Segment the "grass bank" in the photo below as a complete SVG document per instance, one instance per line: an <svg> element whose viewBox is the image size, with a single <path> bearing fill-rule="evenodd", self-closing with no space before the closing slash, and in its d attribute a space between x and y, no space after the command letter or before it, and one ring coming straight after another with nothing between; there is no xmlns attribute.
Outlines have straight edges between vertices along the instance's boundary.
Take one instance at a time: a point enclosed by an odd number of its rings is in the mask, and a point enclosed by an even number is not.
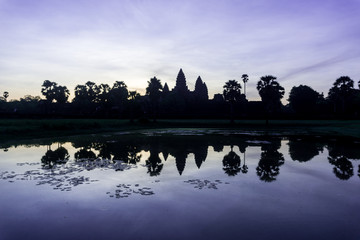
<svg viewBox="0 0 360 240"><path fill-rule="evenodd" d="M282 135L315 135L338 136L360 138L360 121L352 120L347 121L345 120L270 120L269 124L267 127L264 120L238 120L232 125L229 124L229 120L159 120L155 123L151 122L142 122L136 121L132 123L128 120L102 119L43 119L39 120L29 119L0 119L0 141L12 139L36 138L65 136L85 134L93 134L105 132L115 132L137 130L148 129L171 128L220 128L243 130L247 132L257 131Z"/></svg>

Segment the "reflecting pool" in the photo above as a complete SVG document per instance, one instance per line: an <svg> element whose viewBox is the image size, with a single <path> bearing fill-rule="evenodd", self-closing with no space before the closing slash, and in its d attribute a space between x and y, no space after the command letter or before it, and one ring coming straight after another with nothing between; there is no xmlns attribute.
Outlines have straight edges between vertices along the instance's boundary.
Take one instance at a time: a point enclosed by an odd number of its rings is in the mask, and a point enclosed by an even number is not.
<svg viewBox="0 0 360 240"><path fill-rule="evenodd" d="M297 136L289 137L219 131L171 130L84 136L61 139L32 140L19 143L0 144L0 240L17 239L307 239L360 239L360 142L334 138L330 139L319 136Z"/></svg>

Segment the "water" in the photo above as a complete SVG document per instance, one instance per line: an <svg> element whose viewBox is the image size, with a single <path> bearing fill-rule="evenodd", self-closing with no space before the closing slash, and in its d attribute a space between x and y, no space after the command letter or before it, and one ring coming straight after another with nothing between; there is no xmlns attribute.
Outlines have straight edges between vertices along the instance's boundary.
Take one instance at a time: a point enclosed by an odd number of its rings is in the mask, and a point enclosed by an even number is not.
<svg viewBox="0 0 360 240"><path fill-rule="evenodd" d="M290 137L254 135L230 132L207 132L166 130L162 131L132 134L98 135L53 140L25 141L21 143L0 145L0 239L205 239L224 239L228 238L257 239L360 239L359 223L360 217L360 180L359 175L360 143L341 139L329 139L321 137Z"/></svg>

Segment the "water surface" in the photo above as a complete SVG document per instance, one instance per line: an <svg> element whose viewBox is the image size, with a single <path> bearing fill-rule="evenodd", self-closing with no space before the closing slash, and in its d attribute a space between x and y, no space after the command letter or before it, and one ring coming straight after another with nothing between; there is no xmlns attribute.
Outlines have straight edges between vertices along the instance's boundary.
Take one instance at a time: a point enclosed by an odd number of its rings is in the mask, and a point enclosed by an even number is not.
<svg viewBox="0 0 360 240"><path fill-rule="evenodd" d="M169 130L135 134L97 135L57 140L32 141L28 143L1 145L0 160L0 239L172 239L266 239L360 239L359 225L360 215L360 182L359 173L360 143L341 139L328 139L321 137L285 137L254 134L250 136L232 132L214 132L205 135L201 132Z"/></svg>

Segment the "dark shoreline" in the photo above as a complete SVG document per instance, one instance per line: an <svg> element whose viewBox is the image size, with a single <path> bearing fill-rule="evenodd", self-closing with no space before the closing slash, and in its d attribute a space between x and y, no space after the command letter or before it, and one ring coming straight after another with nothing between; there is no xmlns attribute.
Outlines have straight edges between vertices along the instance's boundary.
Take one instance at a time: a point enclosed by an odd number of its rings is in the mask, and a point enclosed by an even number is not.
<svg viewBox="0 0 360 240"><path fill-rule="evenodd" d="M138 121L130 122L129 120L87 119L43 119L39 120L29 119L0 119L0 142L18 141L34 139L53 138L70 137L70 136L106 133L111 134L125 132L136 134L146 131L157 131L161 129L176 129L181 130L192 129L203 130L210 129L242 131L242 135L250 135L257 134L283 136L320 136L353 139L355 140L360 139L360 120L270 120L268 125L265 124L265 120L237 120L234 124L230 124L229 120L158 120L157 122L147 121L146 122Z"/></svg>

